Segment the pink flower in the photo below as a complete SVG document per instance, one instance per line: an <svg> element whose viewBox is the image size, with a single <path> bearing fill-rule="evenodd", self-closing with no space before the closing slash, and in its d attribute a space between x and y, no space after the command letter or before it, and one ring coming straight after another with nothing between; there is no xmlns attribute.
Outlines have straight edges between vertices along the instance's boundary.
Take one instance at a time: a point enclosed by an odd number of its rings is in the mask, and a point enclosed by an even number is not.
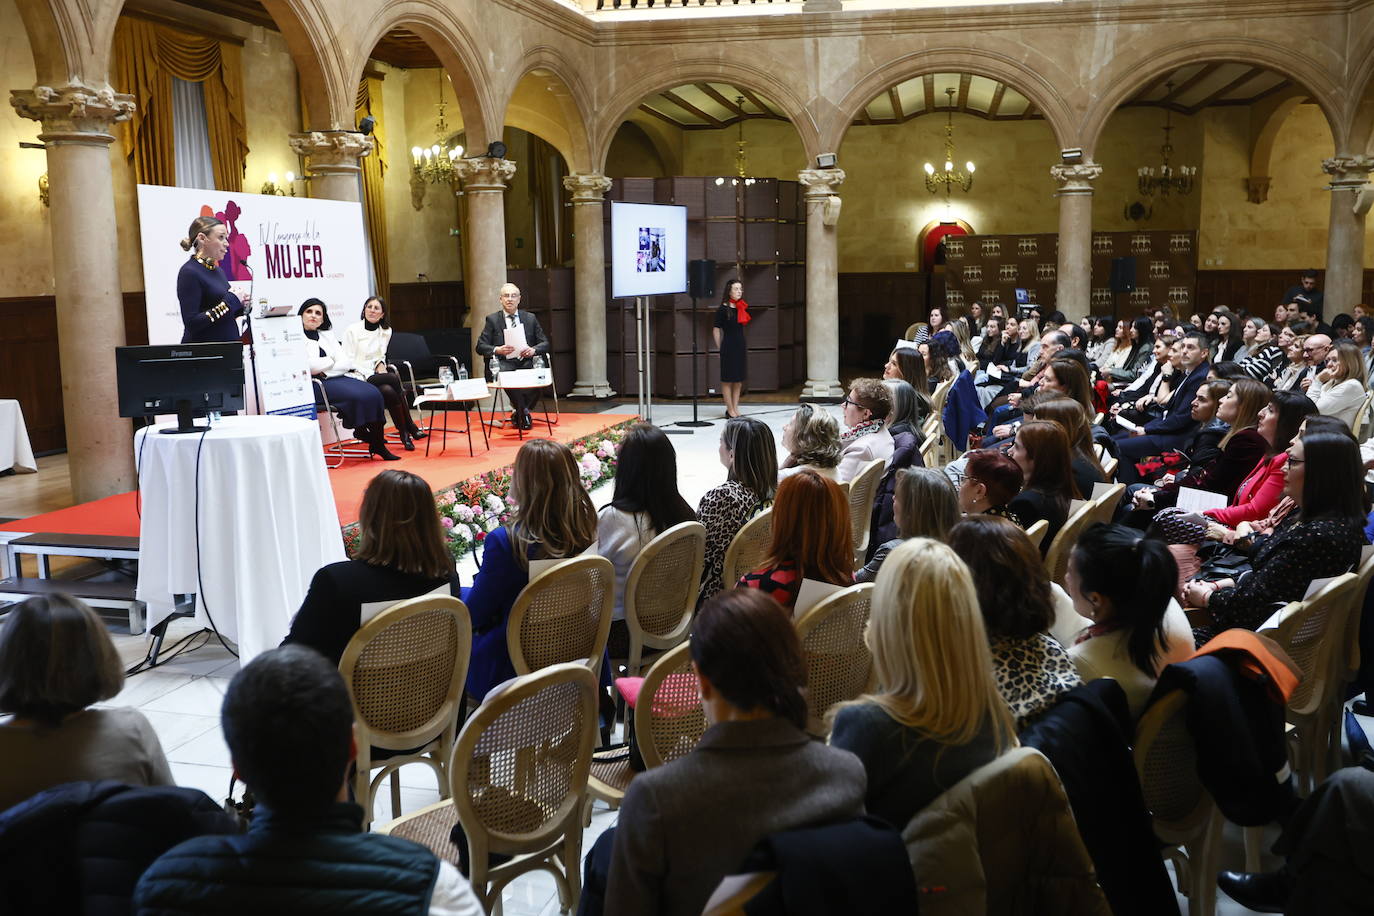
<svg viewBox="0 0 1374 916"><path fill-rule="evenodd" d="M455 523L453 519L446 516L441 518L441 524L446 528L453 528Z"/></svg>

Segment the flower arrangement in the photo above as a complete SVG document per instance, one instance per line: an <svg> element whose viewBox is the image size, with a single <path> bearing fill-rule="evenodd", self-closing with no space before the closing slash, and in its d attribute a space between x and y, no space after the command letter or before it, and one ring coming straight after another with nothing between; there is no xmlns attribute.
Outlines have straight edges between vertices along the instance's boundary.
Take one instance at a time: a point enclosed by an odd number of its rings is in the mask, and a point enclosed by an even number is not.
<svg viewBox="0 0 1374 916"><path fill-rule="evenodd" d="M449 550L455 561L476 550L491 532L508 521L515 504L509 495L513 468L506 466L473 477L435 493L436 507L446 534ZM579 470L581 481L588 490L614 478L617 465L617 449L627 430L635 421L624 422L568 443ZM344 527L345 552L351 557L356 555L360 536L358 523Z"/></svg>

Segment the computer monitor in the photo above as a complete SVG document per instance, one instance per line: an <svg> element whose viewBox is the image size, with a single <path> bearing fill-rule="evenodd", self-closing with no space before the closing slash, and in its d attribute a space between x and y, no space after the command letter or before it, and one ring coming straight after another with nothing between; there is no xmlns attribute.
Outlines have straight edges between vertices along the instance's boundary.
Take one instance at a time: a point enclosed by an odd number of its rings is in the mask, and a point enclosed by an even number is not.
<svg viewBox="0 0 1374 916"><path fill-rule="evenodd" d="M116 360L119 413L122 417L148 417L176 413L178 420L177 428L160 430L166 434L181 434L205 431L210 427L194 425L193 417L207 417L208 413L243 409L244 403L243 344L234 342L116 347Z"/></svg>

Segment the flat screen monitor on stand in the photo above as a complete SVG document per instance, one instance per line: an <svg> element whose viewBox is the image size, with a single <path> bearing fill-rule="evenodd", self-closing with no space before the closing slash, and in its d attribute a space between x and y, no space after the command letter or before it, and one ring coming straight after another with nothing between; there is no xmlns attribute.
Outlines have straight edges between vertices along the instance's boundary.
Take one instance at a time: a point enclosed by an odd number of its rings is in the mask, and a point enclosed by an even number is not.
<svg viewBox="0 0 1374 916"><path fill-rule="evenodd" d="M243 344L237 342L116 347L116 360L119 413L121 417L142 418L176 414L177 427L160 430L165 434L186 434L206 431L210 427L194 424L194 419L214 413L242 410L244 406Z"/></svg>

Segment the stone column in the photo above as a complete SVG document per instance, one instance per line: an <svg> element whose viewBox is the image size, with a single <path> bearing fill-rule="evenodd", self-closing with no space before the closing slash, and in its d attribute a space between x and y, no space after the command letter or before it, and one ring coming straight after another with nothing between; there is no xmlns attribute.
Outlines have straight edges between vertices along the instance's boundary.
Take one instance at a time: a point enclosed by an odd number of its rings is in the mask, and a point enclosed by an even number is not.
<svg viewBox="0 0 1374 916"><path fill-rule="evenodd" d="M506 282L505 230L504 221L504 190L516 171L516 164L510 160L485 157L457 160L455 165L467 203L467 257L464 281L468 326L471 330L474 348L482 329L486 315L499 307L499 287ZM474 362L474 376L481 372L479 364Z"/></svg>
<svg viewBox="0 0 1374 916"><path fill-rule="evenodd" d="M1086 163L1053 165L1049 171L1060 187L1055 196L1060 199L1056 300L1054 308L1068 315L1077 316L1090 314L1091 288L1092 218L1093 183L1102 173L1102 166Z"/></svg>
<svg viewBox="0 0 1374 916"><path fill-rule="evenodd" d="M357 202L361 201L360 173L361 167L359 160L370 153L375 145L372 138L351 130L329 130L290 134L290 147L296 154L308 158L307 168L310 179L310 195L315 198Z"/></svg>
<svg viewBox="0 0 1374 916"><path fill-rule="evenodd" d="M603 208L604 193L611 187L611 179L599 174L575 174L563 178L563 186L572 193L575 252L575 294L576 380L570 396L605 398L613 395L607 377L606 348L606 307Z"/></svg>
<svg viewBox="0 0 1374 916"><path fill-rule="evenodd" d="M834 192L845 179L845 172L839 168L803 169L797 177L804 189L807 216L805 312L806 316L807 378L801 394L803 399L831 399L843 397L844 393L839 378L837 239L835 225L839 217L840 199Z"/></svg>
<svg viewBox="0 0 1374 916"><path fill-rule="evenodd" d="M1363 265L1365 249L1365 214L1355 212L1354 207L1359 192L1374 193L1369 184L1370 173L1374 171L1374 157L1360 155L1337 157L1323 160L1322 170L1330 175L1331 203L1327 260L1323 302L1323 316L1328 320L1336 314L1349 313L1361 300Z"/></svg>
<svg viewBox="0 0 1374 916"><path fill-rule="evenodd" d="M97 89L75 82L63 86L11 91L11 102L20 116L41 122L39 138L46 146L50 192L51 230L59 355L72 494L75 502L85 502L132 490L136 483L130 422L118 416L114 349L126 343L118 260L119 245L109 151L112 124L129 118L135 107L132 95L115 93L107 84Z"/></svg>

